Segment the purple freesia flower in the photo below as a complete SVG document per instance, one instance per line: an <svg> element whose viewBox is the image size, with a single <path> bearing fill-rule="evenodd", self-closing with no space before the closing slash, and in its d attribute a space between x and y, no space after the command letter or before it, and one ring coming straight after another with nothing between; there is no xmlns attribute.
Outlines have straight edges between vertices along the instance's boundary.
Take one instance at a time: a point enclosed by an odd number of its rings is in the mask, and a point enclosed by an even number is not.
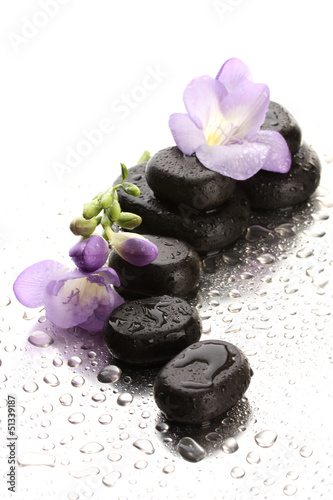
<svg viewBox="0 0 333 500"><path fill-rule="evenodd" d="M123 259L135 266L139 266L140 267L148 265L156 259L158 254L158 247L143 236L135 233L117 232L119 233L113 233L111 241L112 246Z"/></svg>
<svg viewBox="0 0 333 500"><path fill-rule="evenodd" d="M270 98L269 88L265 84L253 83L250 72L246 65L238 59L232 58L225 62L219 71L215 79L209 76L203 76L193 79L186 88L183 97L187 114L177 113L170 116L169 126L178 148L186 155L191 155L195 153L200 162L207 168L237 180L244 180L252 176L261 169L282 173L288 172L291 165L291 155L285 139L277 131L259 130L264 121Z"/></svg>
<svg viewBox="0 0 333 500"><path fill-rule="evenodd" d="M78 326L91 331L102 331L105 320L112 310L121 305L124 301L112 287L112 285L120 286L120 281L118 275L112 268L102 267L90 273L85 272L79 269L72 271L58 262L51 260L44 260L27 268L19 275L14 284L14 292L17 298L24 306L34 308L44 306L47 319L60 328L66 328Z"/></svg>
<svg viewBox="0 0 333 500"><path fill-rule="evenodd" d="M104 238L98 235L93 235L88 238L84 238L72 247L69 252L69 255L73 260L77 267L83 271L87 272L91 272L95 271L104 265L107 259L108 255L108 245Z"/></svg>

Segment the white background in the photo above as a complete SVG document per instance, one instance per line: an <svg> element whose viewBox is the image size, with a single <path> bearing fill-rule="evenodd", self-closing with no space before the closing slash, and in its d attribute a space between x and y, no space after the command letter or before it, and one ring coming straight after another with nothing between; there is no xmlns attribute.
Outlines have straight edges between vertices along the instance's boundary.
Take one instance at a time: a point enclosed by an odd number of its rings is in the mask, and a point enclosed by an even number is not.
<svg viewBox="0 0 333 500"><path fill-rule="evenodd" d="M171 113L184 111L181 94L191 78L204 74L215 76L223 62L231 57L239 57L250 67L255 81L267 83L271 90L271 98L286 106L301 124L304 138L323 153L331 156L332 78L332 62L331 8L328 0L280 0L276 1L258 0L171 0L167 2L127 0L123 2L108 0L9 0L0 2L1 50L0 110L1 136L0 161L2 174L1 193L2 217L0 229L2 243L8 244L19 230L22 235L38 230L38 219L41 209L52 214L62 210L59 199L68 198L71 213L65 213L66 223L80 213L82 204L92 196L112 183L119 170L119 163L134 165L145 148L153 153L174 143L168 128L168 118ZM111 132L101 136L100 144L91 146L89 154L80 157L73 167L61 172L60 163L66 166L66 154L86 139L84 132L96 129L105 118L113 123ZM22 207L22 220L12 221L9 212L14 205ZM148 76L150 70L160 74L156 81Z"/></svg>

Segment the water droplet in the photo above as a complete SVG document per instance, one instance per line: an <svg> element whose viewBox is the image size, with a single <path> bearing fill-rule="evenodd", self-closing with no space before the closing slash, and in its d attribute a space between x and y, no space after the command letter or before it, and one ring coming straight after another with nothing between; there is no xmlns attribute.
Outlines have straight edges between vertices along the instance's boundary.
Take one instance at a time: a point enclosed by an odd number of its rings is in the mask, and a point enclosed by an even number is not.
<svg viewBox="0 0 333 500"><path fill-rule="evenodd" d="M68 361L68 366L75 368L82 364L82 359L78 356L72 356Z"/></svg>
<svg viewBox="0 0 333 500"><path fill-rule="evenodd" d="M72 441L75 438L71 435L68 435L64 436L60 442L61 445L65 445Z"/></svg>
<svg viewBox="0 0 333 500"><path fill-rule="evenodd" d="M53 456L48 454L44 454L31 452L27 452L22 454L18 457L17 462L20 467L35 466L45 466L54 467L56 463L56 458Z"/></svg>
<svg viewBox="0 0 333 500"><path fill-rule="evenodd" d="M88 354L88 358L91 360L96 359L97 355L97 353L93 351L89 351Z"/></svg>
<svg viewBox="0 0 333 500"><path fill-rule="evenodd" d="M116 483L119 479L121 477L121 473L118 471L112 471L112 472L103 477L102 481L104 485L105 485L109 487L114 487Z"/></svg>
<svg viewBox="0 0 333 500"><path fill-rule="evenodd" d="M228 252L224 252L222 255L222 259L225 264L233 266L236 265L241 262L241 258L240 257L236 252L232 251Z"/></svg>
<svg viewBox="0 0 333 500"><path fill-rule="evenodd" d="M225 439L221 445L221 448L223 452L229 454L233 453L237 451L239 447L238 443L236 439L232 437Z"/></svg>
<svg viewBox="0 0 333 500"><path fill-rule="evenodd" d="M190 462L198 462L202 460L206 457L207 453L196 441L189 437L185 437L180 439L177 448L178 453L186 460Z"/></svg>
<svg viewBox="0 0 333 500"><path fill-rule="evenodd" d="M296 257L304 259L305 258L311 257L314 253L314 252L313 248L308 247L304 247L300 249L299 249L296 254Z"/></svg>
<svg viewBox="0 0 333 500"><path fill-rule="evenodd" d="M255 452L249 452L246 457L247 462L250 464L258 464L260 461L260 456Z"/></svg>
<svg viewBox="0 0 333 500"><path fill-rule="evenodd" d="M245 474L245 470L240 467L234 467L231 471L230 473L233 478L238 479L243 478Z"/></svg>
<svg viewBox="0 0 333 500"><path fill-rule="evenodd" d="M123 458L122 457L120 454L116 453L111 453L113 454L109 454L107 457L110 461L115 462L119 461Z"/></svg>
<svg viewBox="0 0 333 500"><path fill-rule="evenodd" d="M206 440L210 442L218 442L222 440L222 436L219 433L215 432L209 432L205 437Z"/></svg>
<svg viewBox="0 0 333 500"><path fill-rule="evenodd" d="M100 472L100 470L96 467L92 467L87 469L78 471L69 471L69 475L73 476L74 478L81 479L85 477L98 475Z"/></svg>
<svg viewBox="0 0 333 500"><path fill-rule="evenodd" d="M9 330L10 332L10 327L9 325L5 323L1 323L0 326L0 331L4 333L8 332ZM8 349L9 348L5 349L8 350Z"/></svg>
<svg viewBox="0 0 333 500"><path fill-rule="evenodd" d="M233 298L237 298L241 297L241 293L237 290L235 289L233 289L228 293L229 297Z"/></svg>
<svg viewBox="0 0 333 500"><path fill-rule="evenodd" d="M264 480L264 485L266 486L270 486L274 484L275 483L275 479L272 477L270 477Z"/></svg>
<svg viewBox="0 0 333 500"><path fill-rule="evenodd" d="M261 239L270 239L270 240L274 239L274 235L272 232L265 228L259 225L253 225L248 228L245 237L246 240L250 242L256 242L260 240Z"/></svg>
<svg viewBox="0 0 333 500"><path fill-rule="evenodd" d="M23 316L22 316L24 320L31 320L35 318L36 318L37 314L38 313L32 310L27 310L29 311L24 311Z"/></svg>
<svg viewBox="0 0 333 500"><path fill-rule="evenodd" d="M100 371L97 377L99 381L99 382L106 383L112 383L117 381L120 379L122 372L121 370L118 366L114 365L107 365Z"/></svg>
<svg viewBox="0 0 333 500"><path fill-rule="evenodd" d="M6 307L10 305L11 303L11 299L6 295L0 294L0 307Z"/></svg>
<svg viewBox="0 0 333 500"><path fill-rule="evenodd" d="M312 448L308 446L303 446L299 451L300 455L305 458L307 458L311 456L313 452Z"/></svg>
<svg viewBox="0 0 333 500"><path fill-rule="evenodd" d="M28 393L32 393L38 390L38 385L34 382L28 382L23 386L23 390Z"/></svg>
<svg viewBox="0 0 333 500"><path fill-rule="evenodd" d="M44 376L43 379L44 382L52 387L56 387L61 384L57 376L51 373Z"/></svg>
<svg viewBox="0 0 333 500"><path fill-rule="evenodd" d="M290 223L285 223L287 224L283 224L276 227L274 231L281 236L286 238L287 237L292 237L296 235L296 227L295 225Z"/></svg>
<svg viewBox="0 0 333 500"><path fill-rule="evenodd" d="M108 425L112 420L112 416L109 414L104 414L100 416L98 420L102 425Z"/></svg>
<svg viewBox="0 0 333 500"><path fill-rule="evenodd" d="M169 474L175 471L175 467L174 466L170 464L171 465L165 465L167 466L163 467L162 472L166 474Z"/></svg>
<svg viewBox="0 0 333 500"><path fill-rule="evenodd" d="M265 430L260 432L255 436L255 440L258 446L265 448L271 447L274 444L278 437L276 432L272 430Z"/></svg>
<svg viewBox="0 0 333 500"><path fill-rule="evenodd" d="M121 406L125 406L131 404L133 400L133 395L127 392L120 394L117 399L117 404Z"/></svg>
<svg viewBox="0 0 333 500"><path fill-rule="evenodd" d="M253 278L255 276L251 273L249 272L245 272L240 275L241 279L245 280L249 280Z"/></svg>
<svg viewBox="0 0 333 500"><path fill-rule="evenodd" d="M242 307L243 306L239 303L233 303L228 306L228 311L232 313L237 313L241 311Z"/></svg>
<svg viewBox="0 0 333 500"><path fill-rule="evenodd" d="M169 428L169 425L167 423L161 422L157 424L155 428L156 428L156 430L162 433L164 433L168 432Z"/></svg>
<svg viewBox="0 0 333 500"><path fill-rule="evenodd" d="M66 394L61 395L59 398L60 403L64 406L70 406L72 404L73 400L73 398L71 394L66 393Z"/></svg>
<svg viewBox="0 0 333 500"><path fill-rule="evenodd" d="M272 254L267 253L265 254L260 255L262 256L257 257L258 262L262 264L270 264L274 263L276 259L275 258Z"/></svg>
<svg viewBox="0 0 333 500"><path fill-rule="evenodd" d="M133 444L136 448L142 451L148 455L150 455L154 453L155 451L153 444L148 440L146 439L137 439Z"/></svg>
<svg viewBox="0 0 333 500"><path fill-rule="evenodd" d="M70 416L68 417L68 421L73 424L78 424L82 423L85 419L85 415L84 414L80 412L75 412L77 413L74 413Z"/></svg>
<svg viewBox="0 0 333 500"><path fill-rule="evenodd" d="M297 480L299 476L297 472L293 471L289 471L286 475L286 476L288 479Z"/></svg>
<svg viewBox="0 0 333 500"><path fill-rule="evenodd" d="M306 236L313 237L321 238L321 237L325 236L326 232L322 230L316 228L312 228L308 230L304 230L303 232Z"/></svg>
<svg viewBox="0 0 333 500"><path fill-rule="evenodd" d="M44 348L51 346L54 343L54 339L48 333L41 331L36 331L28 337L28 341L33 345L37 347Z"/></svg>
<svg viewBox="0 0 333 500"><path fill-rule="evenodd" d="M82 447L80 449L81 452L87 454L95 454L100 452L104 450L104 448L100 443L94 442L91 442L87 443Z"/></svg>
<svg viewBox="0 0 333 500"><path fill-rule="evenodd" d="M96 393L96 394L92 396L92 400L96 402L99 402L100 403L105 401L106 399L106 398L105 394L101 393Z"/></svg>
<svg viewBox="0 0 333 500"><path fill-rule="evenodd" d="M295 485L289 484L283 488L283 493L288 496L293 496L297 491L297 487Z"/></svg>
<svg viewBox="0 0 333 500"><path fill-rule="evenodd" d="M298 290L298 288L292 284L289 284L284 287L284 292L289 295L296 293Z"/></svg>
<svg viewBox="0 0 333 500"><path fill-rule="evenodd" d="M72 386L76 388L81 387L85 384L85 378L80 375L75 375L71 381Z"/></svg>
<svg viewBox="0 0 333 500"><path fill-rule="evenodd" d="M139 470L144 469L148 466L148 462L143 460L138 460L140 461L135 462L134 467Z"/></svg>
<svg viewBox="0 0 333 500"><path fill-rule="evenodd" d="M53 365L56 367L61 367L63 364L63 360L61 358L57 357L56 356L53 360Z"/></svg>

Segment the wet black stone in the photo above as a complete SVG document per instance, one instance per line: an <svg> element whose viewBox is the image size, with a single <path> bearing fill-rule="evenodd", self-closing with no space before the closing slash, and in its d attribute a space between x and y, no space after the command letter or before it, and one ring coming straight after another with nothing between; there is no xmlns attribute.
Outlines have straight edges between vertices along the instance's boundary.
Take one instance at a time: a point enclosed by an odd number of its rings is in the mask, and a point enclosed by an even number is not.
<svg viewBox="0 0 333 500"><path fill-rule="evenodd" d="M201 424L215 418L228 410L243 396L249 385L253 373L245 356L239 349L230 343L218 340L206 340L192 345L177 355L160 370L155 379L154 388L154 395L156 403L168 420L190 424Z"/></svg>
<svg viewBox="0 0 333 500"><path fill-rule="evenodd" d="M259 209L264 209L285 208L297 205L307 200L319 185L321 169L320 161L315 151L304 142L299 150L293 157L292 165L290 170L287 174L282 174L261 170L251 178L240 183L246 191L249 198L251 207Z"/></svg>
<svg viewBox="0 0 333 500"><path fill-rule="evenodd" d="M246 195L241 189L237 187L232 197L216 210L201 212L184 203L174 206L169 203L156 199L145 178L145 168L147 164L143 163L129 169L128 181L133 182L141 189L140 197L132 197L119 189L119 201L123 210L135 213L142 217L143 223L134 231L142 233L170 236L181 239L187 242L196 250L202 254L221 249L235 242L239 237L243 235L248 225L249 217L249 205ZM114 183L121 182L120 177Z"/></svg>
<svg viewBox="0 0 333 500"><path fill-rule="evenodd" d="M196 289L199 283L201 275L201 261L196 251L185 242L174 238L151 235L144 235L159 248L159 253L156 259L152 263L142 267L134 266L123 259L113 250L110 255L108 265L114 269L118 274L121 284L117 289L121 296L125 297L129 295L133 295L137 297L160 295L187 296Z"/></svg>
<svg viewBox="0 0 333 500"><path fill-rule="evenodd" d="M164 295L165 296L153 297L126 302L113 311L105 323L103 334L105 343L113 356L124 362L139 365L153 365L163 363L169 360L188 346L200 339L201 333L201 324L199 316L196 310L192 308L188 302L181 298Z"/></svg>
<svg viewBox="0 0 333 500"><path fill-rule="evenodd" d="M208 210L217 208L230 198L234 191L236 186L235 180L210 170L203 166L195 156L186 156L176 146L161 150L154 155L148 162L146 168L146 181L156 197L176 205L183 203L197 210Z"/></svg>
<svg viewBox="0 0 333 500"><path fill-rule="evenodd" d="M301 128L293 116L281 105L271 100L266 114L265 121L261 128L264 130L273 130L279 132L285 139L292 155L294 155L298 150L301 144L302 137Z"/></svg>

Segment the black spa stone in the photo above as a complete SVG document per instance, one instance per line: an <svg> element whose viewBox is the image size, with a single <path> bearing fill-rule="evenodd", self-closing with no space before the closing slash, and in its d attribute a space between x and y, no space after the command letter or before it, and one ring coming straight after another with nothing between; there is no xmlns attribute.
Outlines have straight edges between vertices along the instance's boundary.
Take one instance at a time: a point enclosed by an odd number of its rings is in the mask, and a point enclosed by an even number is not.
<svg viewBox="0 0 333 500"><path fill-rule="evenodd" d="M318 156L314 150L304 142L299 150L293 157L291 168L289 172L285 174L274 173L262 170L246 181L241 182L242 187L245 189L249 198L251 207L258 209L265 209L285 208L297 205L307 200L319 185L321 170L321 165Z"/></svg>
<svg viewBox="0 0 333 500"><path fill-rule="evenodd" d="M196 289L199 283L201 275L201 261L196 251L185 242L174 238L151 235L144 235L158 247L159 252L157 258L152 263L142 267L135 266L122 259L114 250L111 252L108 264L117 272L120 279L121 285L117 290L121 296L130 296L139 297L159 295L186 296Z"/></svg>
<svg viewBox="0 0 333 500"><path fill-rule="evenodd" d="M189 346L170 361L160 370L156 377L154 385L154 396L157 405L168 420L189 424L201 424L211 420L225 412L241 399L248 387L253 373L245 356L239 349L230 343L218 340L206 340Z"/></svg>
<svg viewBox="0 0 333 500"><path fill-rule="evenodd" d="M104 340L112 355L123 362L139 365L154 365L167 362L188 346L198 341L201 335L201 324L199 316L196 310L192 308L188 302L181 298L164 295L165 296L153 297L127 302L115 309L106 320L103 333Z"/></svg>
<svg viewBox="0 0 333 500"><path fill-rule="evenodd" d="M243 235L248 225L249 217L249 204L245 193L240 188L236 188L231 198L217 209L212 211L200 212L184 202L175 207L169 203L156 199L145 178L145 170L146 164L142 163L129 169L128 181L133 182L140 188L141 194L137 197L130 196L119 189L119 201L123 211L133 212L141 216L143 220L142 224L134 230L135 232L169 236L184 240L201 254L219 250L235 242L239 237ZM114 183L121 182L120 177Z"/></svg>
<svg viewBox="0 0 333 500"><path fill-rule="evenodd" d="M234 191L236 186L235 180L210 170L203 166L195 156L186 156L176 146L161 150L154 155L148 162L146 168L146 179L155 196L177 206L182 203L184 203L197 210L208 210L217 208L230 198Z"/></svg>
<svg viewBox="0 0 333 500"><path fill-rule="evenodd" d="M292 155L296 153L300 147L302 138L301 129L294 117L281 105L271 100L266 114L265 121L261 128L264 130L271 130L279 132L285 139Z"/></svg>

